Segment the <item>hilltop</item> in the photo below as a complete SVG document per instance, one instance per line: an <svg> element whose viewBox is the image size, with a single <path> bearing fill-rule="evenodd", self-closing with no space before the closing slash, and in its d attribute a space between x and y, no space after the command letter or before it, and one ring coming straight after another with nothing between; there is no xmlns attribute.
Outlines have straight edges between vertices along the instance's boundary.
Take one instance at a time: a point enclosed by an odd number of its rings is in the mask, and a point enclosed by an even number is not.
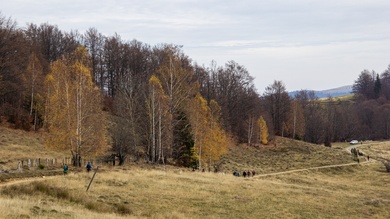
<svg viewBox="0 0 390 219"><path fill-rule="evenodd" d="M314 91L315 95L319 98L336 97L348 95L352 93L352 85L347 85L341 87L324 90L317 91L315 90L311 90L309 91ZM299 91L293 91L289 92L289 94L290 97L294 97Z"/></svg>

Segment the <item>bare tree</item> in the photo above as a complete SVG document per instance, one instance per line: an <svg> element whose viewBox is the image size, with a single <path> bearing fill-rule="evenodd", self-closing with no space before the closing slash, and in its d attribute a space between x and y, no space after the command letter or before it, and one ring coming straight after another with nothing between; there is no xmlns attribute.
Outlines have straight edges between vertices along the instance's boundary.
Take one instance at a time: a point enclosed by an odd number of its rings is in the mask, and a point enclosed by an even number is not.
<svg viewBox="0 0 390 219"><path fill-rule="evenodd" d="M282 135L283 129L283 123L286 123L288 118L288 113L290 110L291 102L290 98L282 81L274 81L274 83L266 88L264 95L264 108L268 112L272 119L272 123L274 127L274 131L276 135Z"/></svg>
<svg viewBox="0 0 390 219"><path fill-rule="evenodd" d="M89 28L84 35L83 40L84 44L87 48L89 52L90 58L91 56L92 73L94 82L96 83L102 92L104 92L105 79L106 77L104 69L104 49L105 37L94 28Z"/></svg>
<svg viewBox="0 0 390 219"><path fill-rule="evenodd" d="M375 77L376 73L374 71L372 72L367 71L369 70L365 70L363 71L362 71L358 78L355 82L353 86L353 92L362 98L369 99L374 98L375 95L374 90Z"/></svg>
<svg viewBox="0 0 390 219"><path fill-rule="evenodd" d="M15 22L9 18L2 17L0 13L0 115L4 117L18 128L30 129L29 108L25 109L24 106L26 88L23 82L23 74L28 64L29 47L22 31L16 28L16 22ZM29 100L28 96L27 100Z"/></svg>

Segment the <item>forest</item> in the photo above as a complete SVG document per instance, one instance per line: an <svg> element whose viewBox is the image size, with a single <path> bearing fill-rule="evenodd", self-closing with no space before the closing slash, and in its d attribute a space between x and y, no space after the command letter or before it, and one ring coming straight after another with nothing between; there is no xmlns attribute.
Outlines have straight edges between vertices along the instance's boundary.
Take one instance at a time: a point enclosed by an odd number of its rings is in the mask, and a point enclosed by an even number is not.
<svg viewBox="0 0 390 219"><path fill-rule="evenodd" d="M258 147L273 143L274 136L283 136L330 147L333 142L356 140L382 140L390 138L390 66L381 73L365 70L358 72L353 87L354 96L348 100L320 99L311 91L302 90L293 97L289 96L283 81L275 81L260 94L254 85L253 78L245 67L232 60L221 66L210 60L210 66L200 66L184 53L181 46L169 44L149 45L137 40L123 40L119 35L105 36L93 27L82 33L76 31L64 32L55 25L44 23L39 25L31 23L20 29L15 21L0 14L0 122L10 124L12 128L47 133L46 147L65 151L71 154L76 166L80 157L105 156L116 156L121 166L127 160L144 160L157 164L172 164L188 167L213 169L218 163L219 157L227 152L230 144Z"/></svg>

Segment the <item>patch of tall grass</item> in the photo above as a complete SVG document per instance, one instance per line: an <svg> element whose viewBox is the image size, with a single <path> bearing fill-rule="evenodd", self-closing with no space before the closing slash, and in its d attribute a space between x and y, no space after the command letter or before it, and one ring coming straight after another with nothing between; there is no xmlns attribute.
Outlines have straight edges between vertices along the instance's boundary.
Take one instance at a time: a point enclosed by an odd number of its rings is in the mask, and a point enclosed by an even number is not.
<svg viewBox="0 0 390 219"><path fill-rule="evenodd" d="M123 204L112 204L102 203L97 201L90 197L85 193L75 192L65 187L55 186L48 181L40 181L26 184L8 186L1 190L1 194L9 197L14 199L20 197L42 197L53 198L56 200L63 202L67 202L82 205L87 209L93 211L100 213L117 213L126 215L132 213L131 209L127 206Z"/></svg>

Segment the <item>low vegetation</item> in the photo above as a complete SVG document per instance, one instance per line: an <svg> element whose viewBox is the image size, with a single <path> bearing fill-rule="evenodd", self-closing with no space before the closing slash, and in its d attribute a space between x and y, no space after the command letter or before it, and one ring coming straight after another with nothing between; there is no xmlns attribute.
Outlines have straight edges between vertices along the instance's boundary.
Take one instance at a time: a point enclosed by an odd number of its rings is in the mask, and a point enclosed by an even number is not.
<svg viewBox="0 0 390 219"><path fill-rule="evenodd" d="M86 190L93 173L71 167L69 175L57 175L62 172L59 167L50 171L37 169L18 171L10 168L10 173L0 173L0 177L6 174L17 174L38 177L0 183L0 217L11 218L380 218L390 218L390 194L387 186L390 182L390 176L381 162L362 162L358 165L306 170L275 175L261 175L261 174L328 165L329 164L353 163L352 156L342 148L348 144L344 143L332 148L310 144L283 138L278 138L275 145L262 146L258 148L242 146L230 148L229 153L222 160L219 173L208 172L204 173L171 166L128 164L124 166L101 166L88 192ZM360 146L369 153L386 154L390 143L374 143ZM256 169L257 175L250 178L236 177L232 176L232 170L247 170ZM28 151L30 146L23 147L21 140L12 138L2 132L12 145L20 145L20 154L25 154L24 149ZM19 133L21 138L29 142L37 136ZM59 152L47 151L48 155L52 156ZM39 148L43 146L38 143L32 147ZM49 173L56 172L57 176L49 176ZM2 149L10 146L7 142ZM8 130L12 134L15 130Z"/></svg>
<svg viewBox="0 0 390 219"><path fill-rule="evenodd" d="M36 133L32 132L27 132L22 130L12 129L6 128L0 125L0 146L1 150L0 157L0 169L8 168L16 168L19 160L24 160L38 158L46 159L47 158L61 158L65 156L63 152L51 150L46 150L44 144L44 140L45 134L40 132Z"/></svg>
<svg viewBox="0 0 390 219"><path fill-rule="evenodd" d="M223 156L219 164L220 171L229 173L234 171L238 171L240 172L254 169L257 173L268 173L312 167L316 167L328 165L340 164L353 162L352 156L346 156L346 152L341 148L330 148L285 138L277 137L275 143L266 146L254 147L247 147L243 145L238 147L231 147L227 155Z"/></svg>
<svg viewBox="0 0 390 219"><path fill-rule="evenodd" d="M89 173L72 173L66 176L61 176L28 183L2 187L0 202L0 210L8 218L34 217L45 218L59 217L76 218L132 218L284 218L388 218L390 214L388 207L390 203L390 195L385 185L390 183L389 175L384 171L384 167L377 162L370 165L365 165L335 168L264 177L258 176L250 178L234 177L230 174L220 174L185 171L178 169L169 169L165 171L154 169L128 168L119 168L107 169L98 173L89 191L85 191L91 177Z"/></svg>

